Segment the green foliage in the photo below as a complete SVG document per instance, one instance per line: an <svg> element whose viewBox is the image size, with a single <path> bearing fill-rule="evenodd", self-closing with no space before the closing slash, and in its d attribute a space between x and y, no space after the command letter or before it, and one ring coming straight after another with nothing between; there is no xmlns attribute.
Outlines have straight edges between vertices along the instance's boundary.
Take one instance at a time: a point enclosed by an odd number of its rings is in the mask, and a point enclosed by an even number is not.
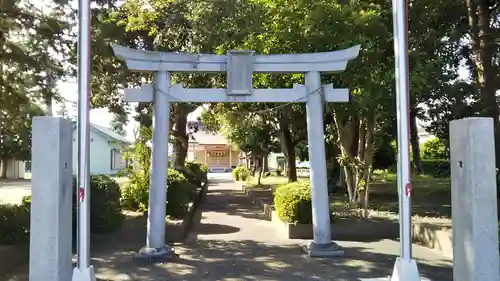
<svg viewBox="0 0 500 281"><path fill-rule="evenodd" d="M232 176L235 181L245 181L250 177L251 173L251 171L245 166L237 166L232 172Z"/></svg>
<svg viewBox="0 0 500 281"><path fill-rule="evenodd" d="M179 172L173 169L169 169L167 183L167 191L166 216L181 217L186 213L188 209L188 205L192 199L192 195L198 186L189 183L183 175Z"/></svg>
<svg viewBox="0 0 500 281"><path fill-rule="evenodd" d="M185 176L180 172L173 169L168 169L167 188L166 215L175 217L182 216L187 210L191 195L196 186L189 183ZM145 211L148 209L149 195L149 174L140 173L135 173L130 177L130 181L124 188L121 201L124 208L136 211Z"/></svg>
<svg viewBox="0 0 500 281"><path fill-rule="evenodd" d="M391 144L392 142L390 134L380 138L375 142L373 161L373 169L387 169L391 168L394 164L396 160L396 151L395 147Z"/></svg>
<svg viewBox="0 0 500 281"><path fill-rule="evenodd" d="M427 159L422 161L423 171L424 169L424 174L436 177L445 178L449 178L450 176L450 162L449 160L441 159L433 159L431 160Z"/></svg>
<svg viewBox="0 0 500 281"><path fill-rule="evenodd" d="M278 168L277 167L275 171L276 175L277 176L281 176L283 173L282 169L279 167Z"/></svg>
<svg viewBox="0 0 500 281"><path fill-rule="evenodd" d="M425 142L422 144L420 149L421 151L422 159L448 159L447 155L446 148L442 141L438 138L434 138L430 139Z"/></svg>
<svg viewBox="0 0 500 281"><path fill-rule="evenodd" d="M195 177L195 181L189 181L192 183L196 185L201 187L201 185L207 181L208 168L207 165L199 163L193 162L186 162L185 167L186 165L186 170L187 169L193 173Z"/></svg>
<svg viewBox="0 0 500 281"><path fill-rule="evenodd" d="M312 223L312 209L310 185L309 183L303 183L295 182L280 186L274 191L274 205L278 215L282 221L290 223L307 224Z"/></svg>
<svg viewBox="0 0 500 281"><path fill-rule="evenodd" d="M66 63L69 48L70 36L68 36L70 18L66 8L60 5L52 5L50 12L44 12L36 5L23 1L14 0L0 3L0 44L2 48L0 56L0 161L4 162L11 159L24 160L29 160L31 144L31 121L34 116L46 115L40 104L48 104L60 100L56 87L57 80L63 76L68 75L68 70L71 66ZM7 172L4 168L1 177L6 177ZM44 5L50 4L45 1Z"/></svg>
<svg viewBox="0 0 500 281"><path fill-rule="evenodd" d="M113 116L112 120L110 122L110 128L115 132L120 135L124 136L126 135L125 126L127 125L128 121L128 117L126 113L124 112L120 112L122 113L114 113Z"/></svg>
<svg viewBox="0 0 500 281"><path fill-rule="evenodd" d="M25 241L28 237L30 224L29 208L23 205L0 205L0 245L9 245Z"/></svg>
<svg viewBox="0 0 500 281"><path fill-rule="evenodd" d="M124 219L120 203L121 193L120 187L118 183L110 177L106 175L92 175L90 182L90 192L91 196L90 201L91 207L91 222L90 226L93 233L107 233L115 231L122 226ZM76 201L73 208L76 210ZM76 187L76 182L74 186Z"/></svg>
<svg viewBox="0 0 500 281"><path fill-rule="evenodd" d="M327 172L327 181L328 189L329 193L334 193L337 189L341 175L342 171L340 166L339 165L335 165L331 167L328 167Z"/></svg>
<svg viewBox="0 0 500 281"><path fill-rule="evenodd" d="M92 175L90 179L90 197L91 210L90 227L91 233L109 233L117 230L122 226L124 219L120 204L120 188L117 182L106 175ZM28 237L30 221L31 195L23 198L22 205L0 205L0 244L12 244L24 241ZM76 178L73 178L73 206L72 210L73 218L73 236L76 236L76 224L77 220L76 213L77 204L76 199Z"/></svg>

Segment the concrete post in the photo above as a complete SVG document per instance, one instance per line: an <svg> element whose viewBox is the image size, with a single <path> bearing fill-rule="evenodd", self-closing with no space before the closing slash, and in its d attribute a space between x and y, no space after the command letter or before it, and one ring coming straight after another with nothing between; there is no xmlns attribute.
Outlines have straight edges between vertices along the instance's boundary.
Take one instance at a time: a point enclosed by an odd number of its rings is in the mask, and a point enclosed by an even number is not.
<svg viewBox="0 0 500 281"><path fill-rule="evenodd" d="M170 88L170 73L163 71L157 71L155 79L154 102L154 116L151 164L150 186L146 246L139 251L137 258L143 258L157 261L161 261L170 259L173 253L173 249L165 245L165 228L166 206L167 181L168 165L168 148L169 130L170 108L168 93Z"/></svg>
<svg viewBox="0 0 500 281"><path fill-rule="evenodd" d="M29 274L29 281L49 280L54 281L67 281L72 279L72 173L72 125L70 120L57 117L47 117L34 117L32 125L32 181L31 210Z"/></svg>
<svg viewBox="0 0 500 281"><path fill-rule="evenodd" d="M452 208L454 281L469 281L500 280L498 237L497 205L494 128L492 118L480 118L476 117L452 121L450 124L451 170L452 200Z"/></svg>
<svg viewBox="0 0 500 281"><path fill-rule="evenodd" d="M308 95L306 104L307 116L307 127L310 167L311 195L313 208L312 209L313 227L314 239L306 248L310 256L320 257L325 256L336 256L343 255L343 251L334 243L331 242L330 219L330 213L327 180L323 120L323 101L320 72L313 71L306 73L305 80Z"/></svg>

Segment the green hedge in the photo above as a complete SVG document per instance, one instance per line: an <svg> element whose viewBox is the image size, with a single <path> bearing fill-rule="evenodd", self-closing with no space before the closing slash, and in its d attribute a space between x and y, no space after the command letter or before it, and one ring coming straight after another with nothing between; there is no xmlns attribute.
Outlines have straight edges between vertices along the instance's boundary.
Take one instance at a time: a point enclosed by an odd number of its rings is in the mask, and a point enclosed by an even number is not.
<svg viewBox="0 0 500 281"><path fill-rule="evenodd" d="M443 160L438 159L434 160L422 160L422 164L424 172L424 174L436 177L441 177L445 178L450 177L450 164L449 160Z"/></svg>
<svg viewBox="0 0 500 281"><path fill-rule="evenodd" d="M105 175L92 175L90 179L90 202L91 206L90 213L91 217L90 226L92 233L107 233L115 231L122 226L124 219L120 204L120 187L113 179ZM13 244L26 239L29 233L31 196L26 196L21 205L0 205L0 244ZM73 178L73 236L76 237L76 178Z"/></svg>
<svg viewBox="0 0 500 281"><path fill-rule="evenodd" d="M90 223L91 232L96 233L109 233L118 230L123 225L124 219L120 202L121 194L121 190L119 184L109 176L105 175L92 175L90 183L90 213L91 225ZM76 199L73 202L73 208L76 216ZM76 186L76 178L73 185Z"/></svg>
<svg viewBox="0 0 500 281"><path fill-rule="evenodd" d="M191 184L201 187L207 180L208 168L206 165L198 163L192 162L186 162L185 168L179 169L179 172L181 172Z"/></svg>
<svg viewBox="0 0 500 281"><path fill-rule="evenodd" d="M245 166L237 166L232 172L232 176L235 181L245 181L250 177L251 173L251 171Z"/></svg>
<svg viewBox="0 0 500 281"><path fill-rule="evenodd" d="M166 214L168 216L178 217L184 215L188 209L188 205L192 196L193 191L197 186L191 184L181 172L169 168L167 181L168 185L167 191ZM145 211L148 209L149 195L149 174L137 173L130 178L129 184L125 186L122 196L122 206L125 208L136 211Z"/></svg>
<svg viewBox="0 0 500 281"><path fill-rule="evenodd" d="M30 224L30 220L29 209L27 206L13 205L0 205L0 245L9 245L25 241L28 237Z"/></svg>
<svg viewBox="0 0 500 281"><path fill-rule="evenodd" d="M312 209L310 185L309 183L301 183L295 182L279 186L274 193L274 205L278 215L282 221L289 223L308 224L312 224Z"/></svg>

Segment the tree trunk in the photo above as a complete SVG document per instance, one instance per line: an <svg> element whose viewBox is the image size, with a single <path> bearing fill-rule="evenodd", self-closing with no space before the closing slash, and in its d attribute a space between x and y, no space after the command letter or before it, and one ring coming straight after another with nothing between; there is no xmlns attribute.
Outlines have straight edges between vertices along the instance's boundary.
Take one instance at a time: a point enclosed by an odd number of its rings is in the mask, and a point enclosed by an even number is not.
<svg viewBox="0 0 500 281"><path fill-rule="evenodd" d="M287 173L288 181L289 183L293 182L297 182L297 174L295 156L295 150L293 149L292 148L290 153L289 151L287 162Z"/></svg>
<svg viewBox="0 0 500 281"><path fill-rule="evenodd" d="M189 144L189 139L187 135L187 116L190 112L180 105L178 105L176 112L174 117L175 127L172 132L175 139L173 147L173 156L174 156L172 165L174 169L184 168Z"/></svg>
<svg viewBox="0 0 500 281"><path fill-rule="evenodd" d="M368 118L366 125L366 145L364 149L363 160L364 167L363 168L364 194L363 198L359 198L363 200L363 216L365 219L368 215L369 197L370 177L371 179L373 156L373 145L375 121L375 116L373 115Z"/></svg>
<svg viewBox="0 0 500 281"><path fill-rule="evenodd" d="M250 159L249 155L245 152L244 151L245 159L245 164L247 169L248 169L252 168L250 166Z"/></svg>
<svg viewBox="0 0 500 281"><path fill-rule="evenodd" d="M355 118L349 117L345 118L340 114L334 111L334 119L338 135L338 142L341 152L341 159L340 164L344 171L346 187L350 205L354 205L357 200L356 187L356 172L353 165L356 163L353 152L358 149L358 143L354 137L360 134L357 132L358 120Z"/></svg>
<svg viewBox="0 0 500 281"><path fill-rule="evenodd" d="M252 155L252 164L253 162L252 169L252 176L256 176L255 175L257 171L258 162L257 161L257 157L254 155Z"/></svg>
<svg viewBox="0 0 500 281"><path fill-rule="evenodd" d="M269 160L268 153L266 153L263 157L263 163L262 168L263 166L263 171L264 173L269 172Z"/></svg>
<svg viewBox="0 0 500 281"><path fill-rule="evenodd" d="M257 185L260 186L261 184L262 173L263 169L262 168L262 164L263 160L262 157L258 157L260 158L256 158L256 162L257 160L255 167L256 165L257 181Z"/></svg>
<svg viewBox="0 0 500 281"><path fill-rule="evenodd" d="M493 36L493 32L490 24L492 15L490 8L490 1L486 0L466 0L467 5L471 39L472 39L472 60L474 64L476 80L481 90L481 98L483 113L484 116L493 118L495 131L496 149L496 160L498 168L500 161L500 125L498 103L496 98L495 75L495 71L492 60L495 46Z"/></svg>
<svg viewBox="0 0 500 281"><path fill-rule="evenodd" d="M285 156L286 167L288 182L297 182L296 160L295 149L293 142L291 133L289 127L289 123L287 118L282 118L279 128L280 132L280 143L283 153Z"/></svg>
<svg viewBox="0 0 500 281"><path fill-rule="evenodd" d="M413 162L414 172L416 174L421 174L424 172L423 169L420 152L420 148L418 132L416 117L416 113L415 110L411 110L410 113L410 139L413 158Z"/></svg>
<svg viewBox="0 0 500 281"><path fill-rule="evenodd" d="M1 179L6 179L7 177L8 161L7 159L2 159L0 162L1 173L0 176Z"/></svg>

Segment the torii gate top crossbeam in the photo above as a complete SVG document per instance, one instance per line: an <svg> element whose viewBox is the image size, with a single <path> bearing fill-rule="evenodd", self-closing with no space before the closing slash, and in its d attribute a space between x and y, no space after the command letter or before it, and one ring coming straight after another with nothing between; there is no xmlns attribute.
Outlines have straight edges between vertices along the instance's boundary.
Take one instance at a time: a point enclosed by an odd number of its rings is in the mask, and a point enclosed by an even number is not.
<svg viewBox="0 0 500 281"><path fill-rule="evenodd" d="M343 50L328 52L314 53L292 54L258 55L253 55L253 51L230 51L228 55L200 54L195 54L163 52L138 50L118 45L112 45L114 53L119 59L124 60L130 70L145 72L159 71L180 72L227 72L229 59L233 56L240 56L244 52L249 59L250 72L259 73L269 72L282 73L303 73L313 71L325 73L337 72L345 70L348 61L357 57L360 49L360 44Z"/></svg>

